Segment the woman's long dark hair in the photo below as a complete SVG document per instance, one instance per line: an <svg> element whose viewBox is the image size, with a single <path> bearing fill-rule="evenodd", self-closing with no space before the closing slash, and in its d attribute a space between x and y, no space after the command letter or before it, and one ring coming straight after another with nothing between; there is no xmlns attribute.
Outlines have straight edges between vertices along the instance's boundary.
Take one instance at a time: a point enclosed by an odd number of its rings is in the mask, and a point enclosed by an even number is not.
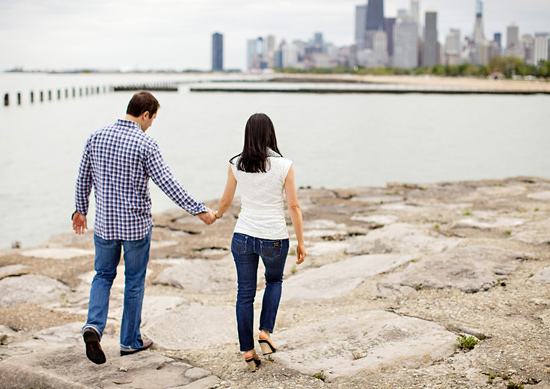
<svg viewBox="0 0 550 389"><path fill-rule="evenodd" d="M262 113L258 113L251 116L246 123L245 132L244 147L237 164L237 169L243 171L250 173L265 173L268 169L268 159L270 149L282 156L277 146L277 142L274 127L270 118L266 115Z"/></svg>

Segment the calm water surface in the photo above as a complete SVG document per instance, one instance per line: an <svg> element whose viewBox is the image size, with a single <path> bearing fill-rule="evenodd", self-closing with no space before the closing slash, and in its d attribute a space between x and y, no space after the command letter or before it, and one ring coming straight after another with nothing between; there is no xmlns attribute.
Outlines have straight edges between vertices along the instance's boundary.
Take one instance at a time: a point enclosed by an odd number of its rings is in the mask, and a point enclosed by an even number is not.
<svg viewBox="0 0 550 389"><path fill-rule="evenodd" d="M328 187L385 186L387 182L409 182L418 183L526 176L550 177L550 160L547 149L549 144L550 97L541 95L528 96L428 95L413 94L403 95L351 94L347 95L212 93L191 93L186 83L177 93L163 92L154 93L162 105L157 118L147 133L158 141L165 159L175 175L194 196L202 200L220 198L224 188L228 159L241 151L245 121L255 112L264 112L273 119L283 155L293 160L298 186ZM70 216L74 209L74 184L85 141L91 132L122 117L132 93L103 93L102 85L133 81L199 80L196 76L142 75L22 75L0 74L0 92L13 94L11 107L0 107L0 248L8 248L17 239L26 247L44 242L52 235L71 231ZM56 88L88 86L101 86L100 93L81 97L57 100ZM176 206L151 182L154 214ZM29 90L53 89L53 100L29 104L28 99ZM13 91L22 91L24 104L16 106Z"/></svg>

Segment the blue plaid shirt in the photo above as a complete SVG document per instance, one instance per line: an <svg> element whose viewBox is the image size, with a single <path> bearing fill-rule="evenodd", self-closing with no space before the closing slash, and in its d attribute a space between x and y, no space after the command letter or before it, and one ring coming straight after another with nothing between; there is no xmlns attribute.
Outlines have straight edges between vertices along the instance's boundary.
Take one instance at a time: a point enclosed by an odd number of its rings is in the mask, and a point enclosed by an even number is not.
<svg viewBox="0 0 550 389"><path fill-rule="evenodd" d="M76 211L84 215L88 213L89 196L93 185L96 202L95 234L104 239L138 240L144 238L153 224L151 209L152 203L150 197L148 181L149 177L178 205L192 215L210 211L203 203L196 201L173 176L169 168L164 162L156 141L144 133L136 122L119 119L115 124L102 128L91 135L87 141L80 165L75 192Z"/></svg>

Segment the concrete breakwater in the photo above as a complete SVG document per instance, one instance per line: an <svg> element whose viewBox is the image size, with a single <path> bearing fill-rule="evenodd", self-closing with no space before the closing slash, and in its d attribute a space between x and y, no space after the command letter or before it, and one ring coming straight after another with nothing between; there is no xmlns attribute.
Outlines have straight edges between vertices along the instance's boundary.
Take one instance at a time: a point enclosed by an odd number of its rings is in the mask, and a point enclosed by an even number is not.
<svg viewBox="0 0 550 389"><path fill-rule="evenodd" d="M280 351L263 359L258 373L249 373L238 350L234 315L235 277L229 246L231 234L238 211L238 202L225 217L209 228L179 209L156 215L143 316L143 333L155 342L153 350L124 357L118 357L118 331L122 313L123 279L118 276L113 287L109 320L103 343L109 362L98 367L87 360L79 331L84 321L93 265L92 233L83 236L65 235L52 237L48 244L30 249L0 251L0 381L5 388L155 387L224 388L333 388L503 388L512 385L539 388L550 387L550 258L549 251L550 179L521 177L504 180L441 183L428 185L388 184L386 188L302 189L298 192L304 213L308 260L297 267L291 254L287 262L281 306L273 338ZM263 283L259 281L257 301L261 301Z"/></svg>

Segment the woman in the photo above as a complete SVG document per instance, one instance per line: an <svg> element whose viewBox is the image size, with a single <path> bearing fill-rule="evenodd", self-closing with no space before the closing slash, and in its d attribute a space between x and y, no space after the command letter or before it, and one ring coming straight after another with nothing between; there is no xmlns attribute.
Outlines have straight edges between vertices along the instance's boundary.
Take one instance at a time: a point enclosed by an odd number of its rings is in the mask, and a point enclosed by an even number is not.
<svg viewBox="0 0 550 389"><path fill-rule="evenodd" d="M246 124L244 145L242 153L231 159L226 186L215 215L219 220L231 205L238 183L241 195L241 210L234 231L231 247L237 270L238 286L236 309L240 348L252 373L261 362L254 349L253 330L254 302L257 285L257 271L260 256L264 264L266 285L261 309L259 343L264 355L271 354L277 350L270 337L274 326L281 294L284 267L289 248L289 236L286 224L284 209L284 192L298 243L296 264L301 264L306 256L303 234L302 215L296 192L292 162L282 156L278 148L273 124L268 116L260 113L252 115Z"/></svg>

